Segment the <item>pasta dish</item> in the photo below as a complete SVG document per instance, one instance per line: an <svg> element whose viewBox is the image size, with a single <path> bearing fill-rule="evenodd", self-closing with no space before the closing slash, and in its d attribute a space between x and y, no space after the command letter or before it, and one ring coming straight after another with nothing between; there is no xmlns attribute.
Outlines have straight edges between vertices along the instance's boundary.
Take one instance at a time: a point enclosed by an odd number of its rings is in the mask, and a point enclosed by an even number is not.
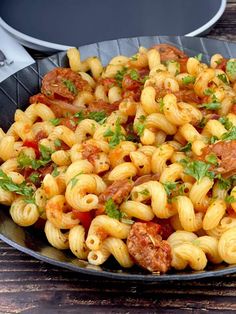
<svg viewBox="0 0 236 314"><path fill-rule="evenodd" d="M160 44L148 49L141 47L132 57L117 55L104 67L98 57L92 57L82 60L78 49L70 48L67 52L69 68L54 68L43 77L41 91L30 98L30 104L25 111L16 109L14 122L6 132L0 129L0 203L10 207L10 214L15 223L23 227L41 226L49 243L58 250L70 250L77 258L88 261L91 265L102 265L111 255L125 269L135 264L152 273L166 273L172 269L181 270L185 269L202 270L209 264L236 263L236 59L225 59L221 54L213 54L208 65L203 62L201 53L192 58L172 45Z"/></svg>

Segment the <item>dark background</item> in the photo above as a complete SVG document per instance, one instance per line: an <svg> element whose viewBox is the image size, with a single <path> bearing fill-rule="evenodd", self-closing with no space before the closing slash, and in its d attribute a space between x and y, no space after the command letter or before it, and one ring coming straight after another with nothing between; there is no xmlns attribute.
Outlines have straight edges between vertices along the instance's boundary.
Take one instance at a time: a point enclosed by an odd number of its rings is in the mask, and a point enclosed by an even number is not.
<svg viewBox="0 0 236 314"><path fill-rule="evenodd" d="M207 279L189 282L145 283L125 282L86 276L63 269L58 268L32 258L12 248L0 241L0 314L15 313L39 313L44 314L53 313L159 313L234 313L236 309L236 275L232 275L213 279ZM236 42L236 0L229 0L224 14L217 24L207 37L228 40ZM37 56L36 51L30 51L33 56Z"/></svg>

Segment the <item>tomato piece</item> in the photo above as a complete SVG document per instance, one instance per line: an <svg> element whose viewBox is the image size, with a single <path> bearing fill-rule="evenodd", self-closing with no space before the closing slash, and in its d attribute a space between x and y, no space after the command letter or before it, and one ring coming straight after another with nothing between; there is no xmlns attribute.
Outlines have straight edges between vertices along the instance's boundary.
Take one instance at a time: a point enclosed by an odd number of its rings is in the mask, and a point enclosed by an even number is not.
<svg viewBox="0 0 236 314"><path fill-rule="evenodd" d="M231 109L231 113L236 114L236 104L232 105Z"/></svg>
<svg viewBox="0 0 236 314"><path fill-rule="evenodd" d="M162 237L162 239L166 240L174 231L173 227L172 227L169 219L157 219L157 222L160 226L160 234Z"/></svg>
<svg viewBox="0 0 236 314"><path fill-rule="evenodd" d="M80 212L76 210L73 210L73 213L75 218L80 220L81 224L82 224L86 231L88 231L89 228L94 217L94 213L90 211L91 212Z"/></svg>
<svg viewBox="0 0 236 314"><path fill-rule="evenodd" d="M34 149L36 156L37 159L40 155L38 144L39 143L35 140L26 140L23 142L23 146L29 147Z"/></svg>
<svg viewBox="0 0 236 314"><path fill-rule="evenodd" d="M226 71L226 67L228 59L222 58L221 62L218 64L217 64L216 68L219 69L223 70L225 72Z"/></svg>
<svg viewBox="0 0 236 314"><path fill-rule="evenodd" d="M235 218L236 218L236 213L231 206L227 208L227 213L230 217Z"/></svg>
<svg viewBox="0 0 236 314"><path fill-rule="evenodd" d="M73 131L75 131L78 124L78 119L77 119L74 117L69 117L65 118L62 118L60 122L60 125L63 125L67 127Z"/></svg>

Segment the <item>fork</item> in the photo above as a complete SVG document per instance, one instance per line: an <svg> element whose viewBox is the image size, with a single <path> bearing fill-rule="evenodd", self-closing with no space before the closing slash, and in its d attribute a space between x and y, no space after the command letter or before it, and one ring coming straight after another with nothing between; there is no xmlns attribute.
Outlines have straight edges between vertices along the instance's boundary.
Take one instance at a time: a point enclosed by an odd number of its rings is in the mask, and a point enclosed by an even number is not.
<svg viewBox="0 0 236 314"><path fill-rule="evenodd" d="M7 59L5 55L2 51L1 49L0 51L0 67L3 67L5 65L9 65L13 63L15 61Z"/></svg>

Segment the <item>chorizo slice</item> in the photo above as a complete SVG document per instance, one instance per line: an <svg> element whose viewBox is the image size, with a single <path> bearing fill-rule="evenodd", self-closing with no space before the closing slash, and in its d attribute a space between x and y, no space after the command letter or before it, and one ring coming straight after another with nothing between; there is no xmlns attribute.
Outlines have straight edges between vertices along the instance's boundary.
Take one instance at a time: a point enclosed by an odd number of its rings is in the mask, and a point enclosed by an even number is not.
<svg viewBox="0 0 236 314"><path fill-rule="evenodd" d="M137 222L132 225L129 235L127 239L127 244L128 250L130 254L133 258L136 263L143 268L148 270L152 272L156 272L165 273L170 269L172 257L171 252L171 248L168 242L162 239L160 235L161 226L159 224L152 222L142 223L144 222Z"/></svg>
<svg viewBox="0 0 236 314"><path fill-rule="evenodd" d="M206 147L202 150L202 154L199 159L205 160L206 155L214 154L217 156L218 160L218 166L216 166L215 170L220 173L224 174L224 176L228 176L233 174L232 173L236 172L236 140L233 140L229 141L220 141L214 144L210 145Z"/></svg>
<svg viewBox="0 0 236 314"><path fill-rule="evenodd" d="M74 101L77 94L81 91L91 91L91 88L87 81L86 81L77 73L68 68L62 68L58 67L47 73L43 78L42 83L41 92L49 98L53 100L57 99L61 100L65 100L70 103Z"/></svg>
<svg viewBox="0 0 236 314"><path fill-rule="evenodd" d="M132 189L133 185L128 179L124 179L122 180L118 180L113 182L104 192L99 195L99 202L100 204L104 204L108 199L112 198L115 203L117 204L121 204L129 195Z"/></svg>

